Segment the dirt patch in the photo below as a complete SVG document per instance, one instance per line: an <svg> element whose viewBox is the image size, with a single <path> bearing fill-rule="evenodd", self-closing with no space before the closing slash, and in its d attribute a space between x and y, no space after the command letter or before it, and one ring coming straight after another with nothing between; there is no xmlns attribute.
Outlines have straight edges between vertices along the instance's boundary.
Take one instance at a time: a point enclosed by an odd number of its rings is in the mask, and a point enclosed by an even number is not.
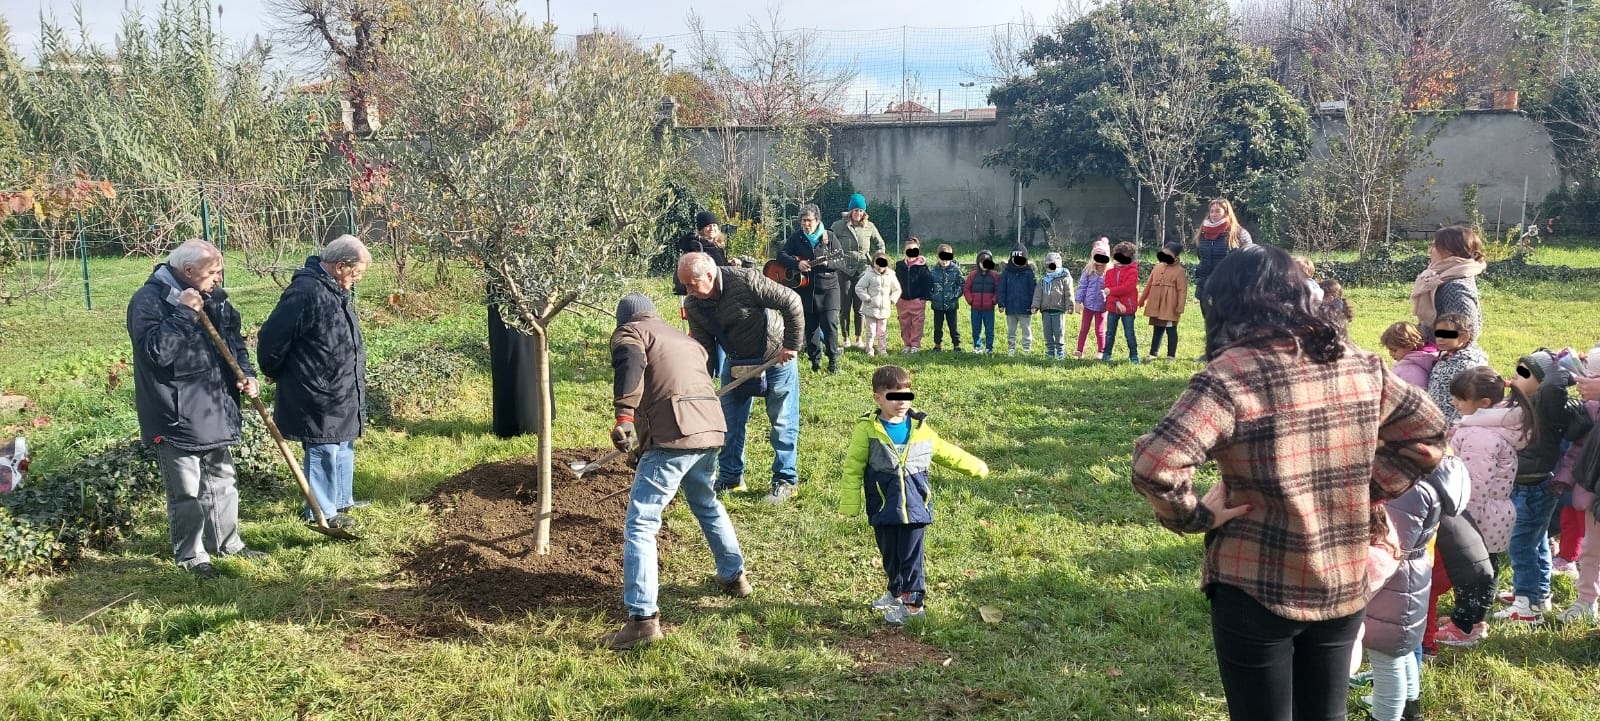
<svg viewBox="0 0 1600 721"><path fill-rule="evenodd" d="M867 638L854 637L842 640L840 647L855 659L857 669L865 674L872 675L924 664L942 665L951 658L948 654L936 647L923 642L897 629L881 628L873 631Z"/></svg>
<svg viewBox="0 0 1600 721"><path fill-rule="evenodd" d="M433 510L437 539L402 559L402 571L414 579L424 596L455 606L474 618L494 621L549 607L601 610L621 617L623 528L633 470L620 459L579 479L569 468L568 461L591 461L605 454L608 449L559 449L553 453L552 483L554 490L550 554L535 554L537 472L533 457L477 466L442 483L423 502ZM674 536L664 528L657 541L663 557Z"/></svg>

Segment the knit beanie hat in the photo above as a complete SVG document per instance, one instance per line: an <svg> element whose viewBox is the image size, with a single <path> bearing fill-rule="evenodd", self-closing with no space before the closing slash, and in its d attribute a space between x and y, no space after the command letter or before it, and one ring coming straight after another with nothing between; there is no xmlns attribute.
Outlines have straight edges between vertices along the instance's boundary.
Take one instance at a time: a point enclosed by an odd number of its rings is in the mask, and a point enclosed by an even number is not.
<svg viewBox="0 0 1600 721"><path fill-rule="evenodd" d="M1095 241L1092 248L1091 255L1101 255L1110 256L1110 246L1108 240L1104 238L1100 238Z"/></svg>
<svg viewBox="0 0 1600 721"><path fill-rule="evenodd" d="M1046 264L1054 264L1060 269L1062 262L1062 255L1058 252L1051 252L1046 255Z"/></svg>
<svg viewBox="0 0 1600 721"><path fill-rule="evenodd" d="M1027 255L1027 251L1025 246L1020 242L1015 245L1011 254L1011 258L1022 258L1026 259Z"/></svg>
<svg viewBox="0 0 1600 721"><path fill-rule="evenodd" d="M696 230L706 227L708 225L719 224L719 219L715 214L708 211L700 211L695 217L695 226Z"/></svg>
<svg viewBox="0 0 1600 721"><path fill-rule="evenodd" d="M849 210L860 209L865 210L867 206L866 200L862 194L856 193L851 196L849 201L848 208Z"/></svg>
<svg viewBox="0 0 1600 721"><path fill-rule="evenodd" d="M639 292L630 292L619 301L616 312L616 318L619 326L628 323L639 313L653 313L656 309L651 298Z"/></svg>
<svg viewBox="0 0 1600 721"><path fill-rule="evenodd" d="M1547 349L1540 349L1519 358L1518 364L1528 369L1536 380L1543 381L1547 375L1557 368L1557 360Z"/></svg>

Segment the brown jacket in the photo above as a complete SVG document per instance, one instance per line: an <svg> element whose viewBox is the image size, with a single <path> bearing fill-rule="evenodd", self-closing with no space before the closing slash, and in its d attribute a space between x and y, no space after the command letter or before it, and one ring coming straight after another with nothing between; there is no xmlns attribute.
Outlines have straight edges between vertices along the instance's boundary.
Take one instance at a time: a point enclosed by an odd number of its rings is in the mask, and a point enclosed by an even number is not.
<svg viewBox="0 0 1600 721"><path fill-rule="evenodd" d="M1186 306L1188 280L1184 266L1180 263L1156 263L1147 281L1140 303L1144 308L1146 317L1158 320L1177 322Z"/></svg>
<svg viewBox="0 0 1600 721"><path fill-rule="evenodd" d="M616 416L633 416L641 450L656 448L679 450L711 449L722 446L727 426L711 378L706 369L706 352L700 344L664 322L654 313L641 313L614 331L610 344L615 372L614 401Z"/></svg>

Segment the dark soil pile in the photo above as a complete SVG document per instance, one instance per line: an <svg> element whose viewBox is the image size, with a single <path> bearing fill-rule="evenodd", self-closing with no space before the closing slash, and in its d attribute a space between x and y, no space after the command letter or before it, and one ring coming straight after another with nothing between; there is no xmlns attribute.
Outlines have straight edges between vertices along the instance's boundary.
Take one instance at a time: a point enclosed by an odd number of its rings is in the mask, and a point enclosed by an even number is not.
<svg viewBox="0 0 1600 721"><path fill-rule="evenodd" d="M424 502L434 511L437 539L403 559L402 570L413 578L424 595L460 608L472 616L488 620L519 616L527 611L556 607L605 610L621 616L623 529L633 472L621 458L579 479L569 468L568 461L593 461L609 449L557 449L552 463L553 507L549 555L535 554L537 469L533 457L477 466L442 483ZM672 535L664 529L657 540L663 554Z"/></svg>

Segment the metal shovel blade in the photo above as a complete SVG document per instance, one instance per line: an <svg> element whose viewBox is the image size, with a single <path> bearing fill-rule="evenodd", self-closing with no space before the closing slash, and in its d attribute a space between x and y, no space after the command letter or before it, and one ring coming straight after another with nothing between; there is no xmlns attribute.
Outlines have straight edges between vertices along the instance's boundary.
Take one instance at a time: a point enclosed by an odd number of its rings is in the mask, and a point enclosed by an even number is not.
<svg viewBox="0 0 1600 721"><path fill-rule="evenodd" d="M573 471L576 477L581 478L588 473L598 469L623 454L621 450L614 450L599 458L593 461L572 461L568 463L569 468Z"/></svg>
<svg viewBox="0 0 1600 721"><path fill-rule="evenodd" d="M306 522L308 528L314 531L333 538L349 541L358 541L362 539L346 529L329 526L320 526L313 522Z"/></svg>

